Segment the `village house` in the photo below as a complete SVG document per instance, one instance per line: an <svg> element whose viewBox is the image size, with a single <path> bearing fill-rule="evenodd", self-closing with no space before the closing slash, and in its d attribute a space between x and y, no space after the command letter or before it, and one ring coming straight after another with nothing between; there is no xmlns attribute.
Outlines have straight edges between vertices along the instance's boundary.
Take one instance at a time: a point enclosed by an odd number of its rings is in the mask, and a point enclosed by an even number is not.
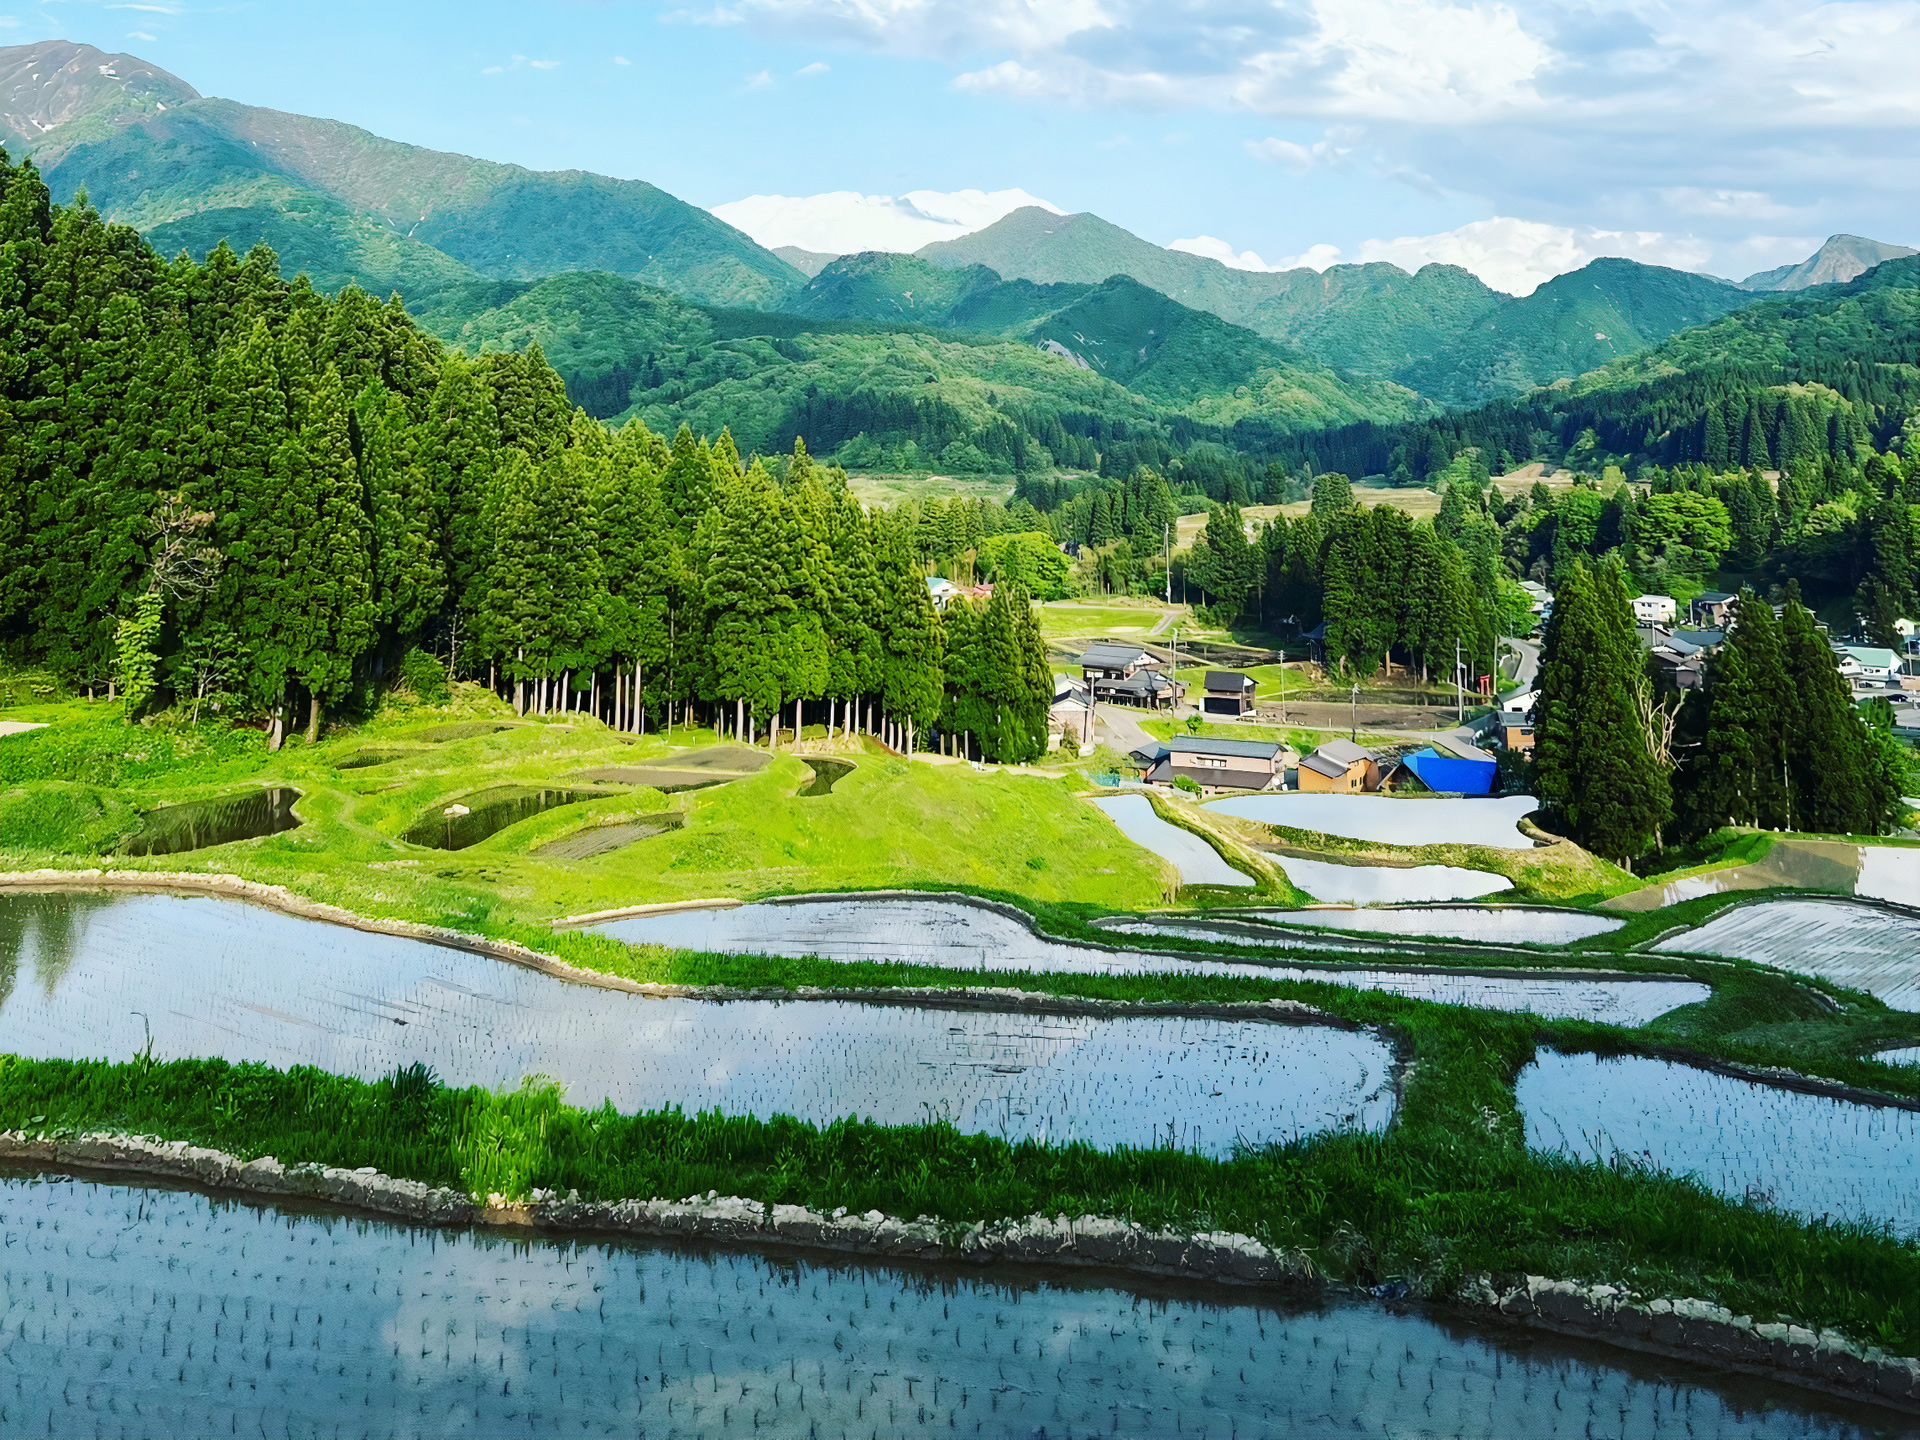
<svg viewBox="0 0 1920 1440"><path fill-rule="evenodd" d="M1171 786L1178 778L1188 778L1204 791L1284 789L1283 747L1280 743L1177 735L1168 742L1133 751L1131 759L1143 769L1146 784Z"/></svg>
<svg viewBox="0 0 1920 1440"><path fill-rule="evenodd" d="M1509 698L1502 706L1499 719L1501 741L1507 749L1519 751L1528 751L1534 748L1533 714L1537 691L1528 691Z"/></svg>
<svg viewBox="0 0 1920 1440"><path fill-rule="evenodd" d="M1050 749L1058 748L1067 737L1071 737L1077 749L1084 751L1092 746L1094 729L1094 702L1090 690L1085 683L1066 676L1055 676L1055 696L1049 710Z"/></svg>
<svg viewBox="0 0 1920 1440"><path fill-rule="evenodd" d="M1490 794L1497 775L1497 758L1475 745L1455 737L1441 737L1425 748L1404 756L1396 768L1411 772L1429 790L1444 794L1485 795ZM1531 726L1529 732L1528 748L1531 748Z"/></svg>
<svg viewBox="0 0 1920 1440"><path fill-rule="evenodd" d="M1677 617L1677 602L1673 597L1665 595L1640 595L1632 601L1636 623L1648 625L1657 624L1671 625Z"/></svg>
<svg viewBox="0 0 1920 1440"><path fill-rule="evenodd" d="M1377 757L1369 750L1349 741L1334 740L1322 745L1301 760L1298 768L1299 788L1302 792L1337 792L1352 793L1377 791L1381 781L1381 768Z"/></svg>
<svg viewBox="0 0 1920 1440"><path fill-rule="evenodd" d="M1186 688L1166 672L1166 664L1150 652L1138 646L1103 641L1089 645L1081 659L1084 681L1094 700L1150 707L1177 705Z"/></svg>
<svg viewBox="0 0 1920 1440"><path fill-rule="evenodd" d="M1210 670L1205 675L1202 711L1209 716L1243 716L1255 712L1256 684L1252 678L1238 672Z"/></svg>
<svg viewBox="0 0 1920 1440"><path fill-rule="evenodd" d="M1693 628L1701 630L1714 629L1724 631L1739 597L1726 592L1709 591L1695 597L1691 603L1690 618Z"/></svg>

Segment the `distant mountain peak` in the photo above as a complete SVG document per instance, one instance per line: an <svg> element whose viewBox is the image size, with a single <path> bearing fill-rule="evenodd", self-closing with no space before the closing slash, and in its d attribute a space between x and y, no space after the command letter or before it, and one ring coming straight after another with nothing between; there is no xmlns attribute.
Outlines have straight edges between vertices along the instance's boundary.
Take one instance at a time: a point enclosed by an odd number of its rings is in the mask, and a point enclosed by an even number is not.
<svg viewBox="0 0 1920 1440"><path fill-rule="evenodd" d="M157 66L128 54L109 54L89 45L57 40L28 45L0 47L0 127L30 141L52 130L91 120L86 138L99 138L116 126L201 98L193 86Z"/></svg>
<svg viewBox="0 0 1920 1440"><path fill-rule="evenodd" d="M1804 261L1756 273L1739 282L1740 288L1752 291L1792 291L1825 284L1848 282L1888 260L1903 258L1916 254L1915 249L1847 234L1837 234L1829 238L1814 255Z"/></svg>

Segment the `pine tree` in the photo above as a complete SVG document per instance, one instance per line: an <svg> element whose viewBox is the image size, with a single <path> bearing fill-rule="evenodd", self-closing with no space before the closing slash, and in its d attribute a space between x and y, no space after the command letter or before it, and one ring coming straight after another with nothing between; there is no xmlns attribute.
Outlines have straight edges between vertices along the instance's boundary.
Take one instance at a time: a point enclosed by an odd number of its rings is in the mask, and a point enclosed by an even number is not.
<svg viewBox="0 0 1920 1440"><path fill-rule="evenodd" d="M1773 609L1748 591L1735 603L1728 639L1710 669L1707 729L1692 801L1697 823L1702 829L1732 823L1781 830L1791 825L1792 795L1788 782L1787 709L1793 702Z"/></svg>
<svg viewBox="0 0 1920 1440"><path fill-rule="evenodd" d="M470 364L456 352L445 355L428 401L418 456L427 493L445 506L445 526L438 538L451 595L471 620L485 605L493 538L487 516L499 446L497 415L491 395Z"/></svg>
<svg viewBox="0 0 1920 1440"><path fill-rule="evenodd" d="M411 419L405 401L375 381L362 393L356 407L360 472L371 528L373 598L378 620L390 636L406 639L418 635L441 611L448 591L443 538L448 519L447 495L434 487L444 469L422 463L416 453L420 432Z"/></svg>

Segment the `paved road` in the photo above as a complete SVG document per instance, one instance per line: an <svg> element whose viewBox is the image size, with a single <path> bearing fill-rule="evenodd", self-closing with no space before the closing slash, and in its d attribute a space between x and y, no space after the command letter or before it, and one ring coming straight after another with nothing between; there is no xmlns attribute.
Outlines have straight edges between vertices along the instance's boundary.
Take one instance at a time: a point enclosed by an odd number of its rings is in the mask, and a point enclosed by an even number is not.
<svg viewBox="0 0 1920 1440"><path fill-rule="evenodd" d="M1504 643L1512 647L1518 657L1515 679L1523 691L1532 689L1537 678L1540 655L1540 648L1535 642L1515 637L1506 637Z"/></svg>
<svg viewBox="0 0 1920 1440"><path fill-rule="evenodd" d="M1173 621L1178 617L1178 611L1168 610L1163 612L1156 623L1149 632L1150 637L1166 634Z"/></svg>
<svg viewBox="0 0 1920 1440"><path fill-rule="evenodd" d="M1138 721L1126 708L1102 702L1096 709L1096 739L1103 741L1122 755L1159 742L1141 727Z"/></svg>

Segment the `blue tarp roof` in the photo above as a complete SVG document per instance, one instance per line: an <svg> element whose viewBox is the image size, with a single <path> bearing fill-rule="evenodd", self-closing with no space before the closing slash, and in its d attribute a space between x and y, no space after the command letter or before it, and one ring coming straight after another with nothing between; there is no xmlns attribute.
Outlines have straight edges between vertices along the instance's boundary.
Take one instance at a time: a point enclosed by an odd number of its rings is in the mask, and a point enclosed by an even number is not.
<svg viewBox="0 0 1920 1440"><path fill-rule="evenodd" d="M1470 795L1485 795L1491 792L1497 767L1493 760L1472 760L1441 754L1430 747L1404 757L1404 762L1432 791Z"/></svg>

